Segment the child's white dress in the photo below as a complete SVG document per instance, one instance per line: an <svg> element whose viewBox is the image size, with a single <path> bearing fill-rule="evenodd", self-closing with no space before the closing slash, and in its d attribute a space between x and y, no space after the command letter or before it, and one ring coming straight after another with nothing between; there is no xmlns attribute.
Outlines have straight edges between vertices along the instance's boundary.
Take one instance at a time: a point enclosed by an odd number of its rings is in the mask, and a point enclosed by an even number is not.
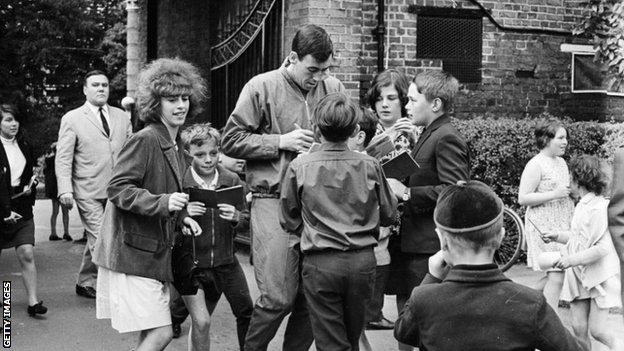
<svg viewBox="0 0 624 351"><path fill-rule="evenodd" d="M621 307L620 282L620 274L619 259L615 250L608 228L607 206L609 201L603 197L590 193L581 198L575 209L567 244L561 248L562 255L568 256L572 267L565 270L564 281L560 299L567 301L594 298L599 308Z"/></svg>

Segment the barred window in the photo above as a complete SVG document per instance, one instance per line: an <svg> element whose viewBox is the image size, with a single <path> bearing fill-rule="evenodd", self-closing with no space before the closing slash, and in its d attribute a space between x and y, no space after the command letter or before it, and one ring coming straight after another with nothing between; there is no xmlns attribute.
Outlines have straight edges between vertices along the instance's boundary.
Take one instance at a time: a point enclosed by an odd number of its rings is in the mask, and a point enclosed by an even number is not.
<svg viewBox="0 0 624 351"><path fill-rule="evenodd" d="M439 11L423 11L427 10L440 10L431 8L419 11L417 22L417 58L426 58L442 60L442 68L453 75L462 83L481 83L482 42L482 17L469 10Z"/></svg>

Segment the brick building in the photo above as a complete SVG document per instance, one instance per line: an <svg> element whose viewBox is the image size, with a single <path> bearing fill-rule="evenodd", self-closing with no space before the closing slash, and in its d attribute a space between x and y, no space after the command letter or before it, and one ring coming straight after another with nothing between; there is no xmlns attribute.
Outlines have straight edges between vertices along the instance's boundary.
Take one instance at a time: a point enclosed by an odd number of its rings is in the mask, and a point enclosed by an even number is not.
<svg viewBox="0 0 624 351"><path fill-rule="evenodd" d="M411 75L425 69L444 69L453 73L464 84L453 113L459 117L482 115L520 117L548 112L557 116L569 116L575 119L623 120L624 98L606 93L602 86L603 75L591 61L592 50L587 39L573 36L571 32L585 14L580 0L258 0L204 1L200 0L130 0L128 5L128 90L131 95L140 64L155 58L177 56L198 64L210 84L209 119L219 126L225 122L244 83L255 74L278 67L289 51L291 39L298 26L308 23L321 24L330 34L334 42L337 65L333 72L345 85L352 97L361 98L380 67L397 67Z"/></svg>

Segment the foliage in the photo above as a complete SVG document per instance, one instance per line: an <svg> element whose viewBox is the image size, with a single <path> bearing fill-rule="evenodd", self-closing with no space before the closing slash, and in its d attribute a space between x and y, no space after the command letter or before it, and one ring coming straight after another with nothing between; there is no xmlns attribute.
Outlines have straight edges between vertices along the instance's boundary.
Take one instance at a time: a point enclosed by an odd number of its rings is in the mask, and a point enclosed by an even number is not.
<svg viewBox="0 0 624 351"><path fill-rule="evenodd" d="M613 80L613 85L609 90L616 91L623 91L624 87L623 83L624 79L624 3L620 0L590 0L585 3L589 13L575 30L574 34L585 34L591 36L594 44L597 50L595 60L599 62L606 63L609 69L609 73Z"/></svg>
<svg viewBox="0 0 624 351"><path fill-rule="evenodd" d="M624 146L624 123L608 123L604 124L605 132L605 136L603 145L601 147L601 152L605 157L608 163L612 164L615 151L619 148Z"/></svg>
<svg viewBox="0 0 624 351"><path fill-rule="evenodd" d="M518 188L522 172L528 160L539 151L535 145L533 133L535 125L540 119L480 118L466 120L453 119L453 123L460 132L466 139L471 152L471 178L480 180L490 185L501 198L505 204L520 212L520 208L517 204ZM596 122L574 122L566 121L565 124L570 136L568 150L565 159L572 155L584 153L605 156L602 148L605 132L604 127ZM542 115L541 119L551 117L547 115Z"/></svg>

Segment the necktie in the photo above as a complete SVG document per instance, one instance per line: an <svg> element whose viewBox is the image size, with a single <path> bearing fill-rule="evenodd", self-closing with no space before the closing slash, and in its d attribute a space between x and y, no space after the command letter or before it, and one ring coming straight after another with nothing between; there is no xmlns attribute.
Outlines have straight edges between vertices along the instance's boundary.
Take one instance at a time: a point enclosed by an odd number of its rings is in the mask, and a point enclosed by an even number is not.
<svg viewBox="0 0 624 351"><path fill-rule="evenodd" d="M103 113L103 108L101 107L100 106L99 111L100 117L102 122L103 128L107 137L111 136L110 135L110 131L109 126L105 117Z"/></svg>

